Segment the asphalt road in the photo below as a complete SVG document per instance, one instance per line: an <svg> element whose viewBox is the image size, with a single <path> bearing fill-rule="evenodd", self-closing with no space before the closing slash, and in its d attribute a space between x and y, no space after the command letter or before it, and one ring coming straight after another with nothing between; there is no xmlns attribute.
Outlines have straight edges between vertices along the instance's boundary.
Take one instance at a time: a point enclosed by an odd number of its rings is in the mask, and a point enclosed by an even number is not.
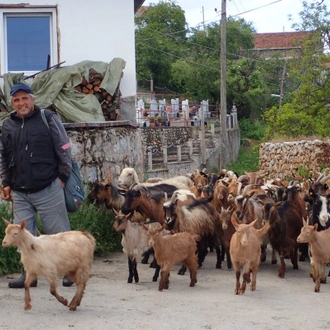
<svg viewBox="0 0 330 330"><path fill-rule="evenodd" d="M309 262L299 263L299 270L293 270L289 260L287 260L287 271L284 279L277 277L278 265L272 265L269 258L260 266L257 281L257 289L253 292L248 289L244 295L234 295L235 274L233 270L215 269L215 253L209 253L202 267L198 271L198 282L194 288L189 288L189 275L182 276L177 275L178 265L174 267L171 274L169 290L158 292L158 283L151 282L153 271L148 265L138 264L140 283L127 284L127 260L123 253L114 253L105 258L95 260L90 278L80 307L74 312L59 303L48 291L48 282L44 279L39 279L38 288L31 288L32 310L24 312L24 289L8 289L8 277L0 277L0 329L57 329L94 329L98 330L115 329L172 329L188 330L201 329L254 329L290 329L294 330L311 329L330 329L329 303L330 283L321 285L321 293L314 293L314 284L309 275ZM74 296L75 287L67 288L59 286L59 292L69 300Z"/></svg>

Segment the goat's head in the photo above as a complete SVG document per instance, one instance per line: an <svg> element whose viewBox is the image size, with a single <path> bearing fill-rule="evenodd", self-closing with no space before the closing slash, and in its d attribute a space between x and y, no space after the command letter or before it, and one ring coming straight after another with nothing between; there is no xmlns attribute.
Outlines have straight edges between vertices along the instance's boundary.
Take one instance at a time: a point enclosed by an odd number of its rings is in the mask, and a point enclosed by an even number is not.
<svg viewBox="0 0 330 330"><path fill-rule="evenodd" d="M7 220L3 218L2 218L4 222L6 225L5 233L5 237L3 238L2 245L4 247L16 246L20 243L21 239L21 235L22 231L24 231L26 225L25 220L22 220L20 225L16 224L12 224Z"/></svg>

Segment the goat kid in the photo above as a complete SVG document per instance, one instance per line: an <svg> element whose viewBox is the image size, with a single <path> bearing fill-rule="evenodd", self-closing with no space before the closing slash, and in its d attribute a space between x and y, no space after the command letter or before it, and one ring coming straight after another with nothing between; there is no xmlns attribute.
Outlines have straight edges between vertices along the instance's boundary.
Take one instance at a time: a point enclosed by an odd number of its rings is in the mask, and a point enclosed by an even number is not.
<svg viewBox="0 0 330 330"><path fill-rule="evenodd" d="M6 225L5 236L2 242L3 247L17 246L20 250L21 254L21 261L26 272L26 279L24 284L25 290L25 310L29 310L32 308L29 288L33 280L40 276L45 276L50 284L50 293L61 303L67 307L68 301L56 292L58 276L65 276L71 280L76 284L77 289L75 294L69 305L70 310L74 311L80 305L89 275L95 248L95 240L93 236L85 231L71 231L50 235L42 235L38 237L33 236L30 232L25 229L25 222L23 219L20 225L16 224L12 224L8 221L3 219Z"/></svg>
<svg viewBox="0 0 330 330"><path fill-rule="evenodd" d="M184 232L166 236L162 236L160 232L165 229L163 224L160 228L153 228L143 225L143 227L147 232L149 240L149 245L153 247L156 259L161 269L161 277L159 283L159 291L169 288L169 280L170 272L174 264L181 263L189 269L190 273L190 287L194 287L197 282L197 270L198 266L196 254L195 255L196 247L196 241L200 237L197 235L192 235L186 232Z"/></svg>
<svg viewBox="0 0 330 330"><path fill-rule="evenodd" d="M251 291L256 290L256 280L261 253L260 242L261 237L266 234L269 228L269 223L260 229L256 229L253 227L257 220L257 219L249 224L241 224L237 223L234 217L231 217L231 221L236 230L236 232L232 235L230 243L230 255L235 271L236 277L235 294L244 294L246 289L246 284L251 283ZM243 281L240 285L241 266L243 266ZM252 282L251 282L250 273L252 273Z"/></svg>
<svg viewBox="0 0 330 330"><path fill-rule="evenodd" d="M301 229L301 232L297 238L297 243L309 243L311 251L312 257L312 266L314 270L313 275L315 284L314 292L320 292L320 282L321 284L320 270L323 265L330 262L330 228L322 231L317 231L318 223L313 226L309 225L304 221L304 225Z"/></svg>
<svg viewBox="0 0 330 330"><path fill-rule="evenodd" d="M143 253L149 250L148 237L140 222L135 222L132 218L137 213L125 215L121 212L116 212L114 209L115 215L115 221L113 225L113 229L117 232L121 232L122 236L121 244L123 248L123 252L127 255L128 261L129 276L128 277L127 283L132 283L134 277L135 284L139 282L139 277L137 269L137 263L140 259ZM155 261L156 266L155 273L153 277L153 282L157 281L159 274L160 268ZM158 228L162 226L158 223L147 224Z"/></svg>

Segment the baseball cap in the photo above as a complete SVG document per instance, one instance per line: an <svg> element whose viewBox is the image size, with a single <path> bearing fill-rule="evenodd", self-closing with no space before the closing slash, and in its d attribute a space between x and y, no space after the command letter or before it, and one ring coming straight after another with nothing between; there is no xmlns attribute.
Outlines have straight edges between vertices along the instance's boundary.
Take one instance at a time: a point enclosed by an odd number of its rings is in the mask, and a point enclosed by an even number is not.
<svg viewBox="0 0 330 330"><path fill-rule="evenodd" d="M11 87L10 92L10 96L11 96L17 92L17 91L22 90L30 94L32 94L32 91L28 85L23 83L18 83Z"/></svg>

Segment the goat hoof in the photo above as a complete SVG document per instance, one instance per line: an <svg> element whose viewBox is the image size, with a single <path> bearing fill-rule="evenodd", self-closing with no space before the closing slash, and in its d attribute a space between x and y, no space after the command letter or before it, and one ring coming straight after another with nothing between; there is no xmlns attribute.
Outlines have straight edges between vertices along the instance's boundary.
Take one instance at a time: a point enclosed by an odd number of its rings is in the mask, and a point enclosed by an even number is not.
<svg viewBox="0 0 330 330"><path fill-rule="evenodd" d="M33 307L29 304L30 305L26 305L24 308L25 311L31 310L32 308Z"/></svg>
<svg viewBox="0 0 330 330"><path fill-rule="evenodd" d="M76 311L76 306L69 306L69 310L74 311Z"/></svg>
<svg viewBox="0 0 330 330"><path fill-rule="evenodd" d="M277 264L277 260L272 260L271 263L273 264Z"/></svg>

